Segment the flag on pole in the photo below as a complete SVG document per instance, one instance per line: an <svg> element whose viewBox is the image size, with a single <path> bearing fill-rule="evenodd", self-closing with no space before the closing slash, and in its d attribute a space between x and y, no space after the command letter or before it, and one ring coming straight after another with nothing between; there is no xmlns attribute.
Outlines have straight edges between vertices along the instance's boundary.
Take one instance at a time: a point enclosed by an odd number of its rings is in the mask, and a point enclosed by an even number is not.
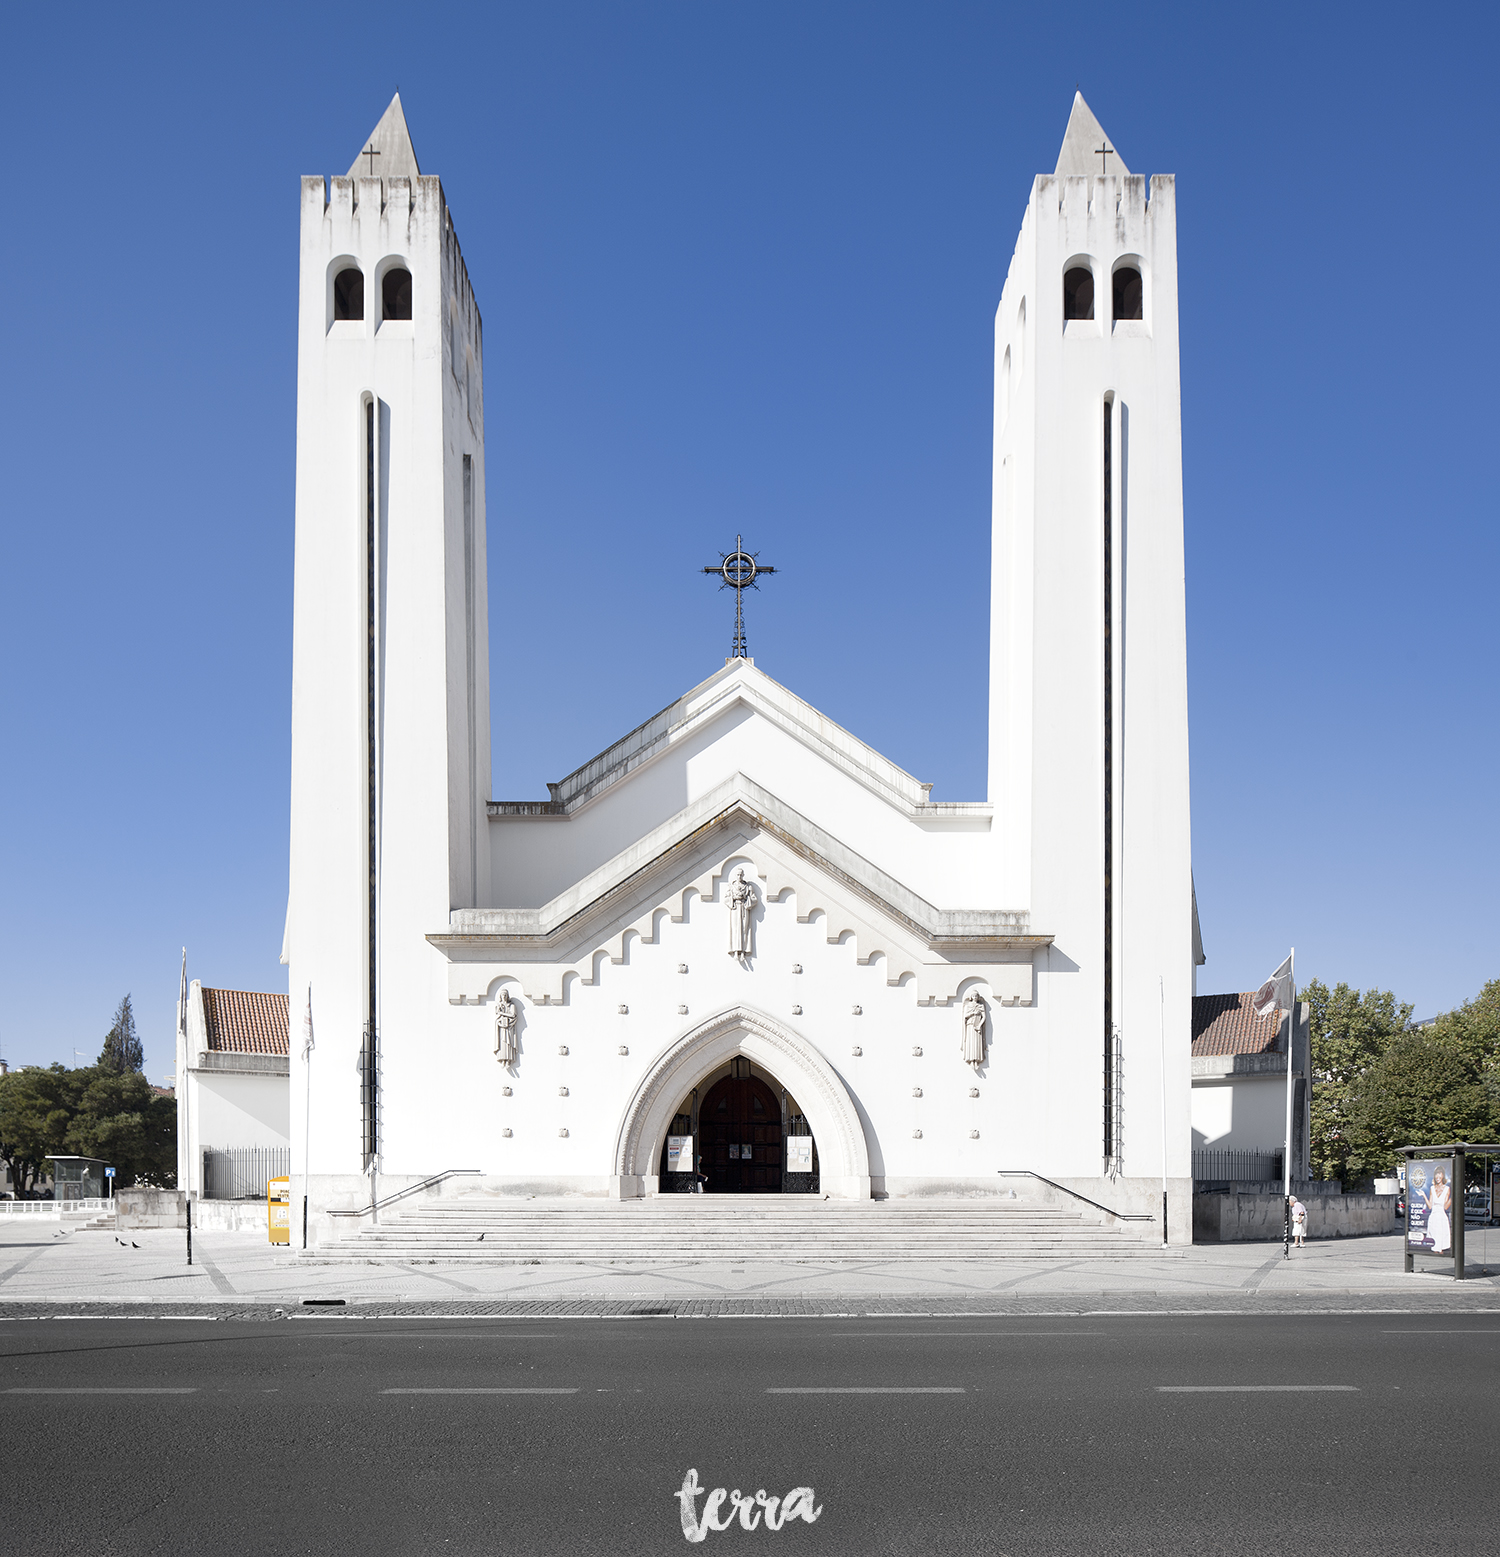
<svg viewBox="0 0 1500 1557"><path fill-rule="evenodd" d="M308 1060L315 1047L314 1039L311 994L311 986L309 983L306 1008L302 1028L303 1042L302 1057L305 1064Z"/></svg>
<svg viewBox="0 0 1500 1557"><path fill-rule="evenodd" d="M1255 1015L1263 1017L1275 1010L1291 1013L1294 1005L1295 995L1293 980L1293 959L1290 954L1254 995L1251 1002Z"/></svg>
<svg viewBox="0 0 1500 1557"><path fill-rule="evenodd" d="M188 989L186 975L186 952L184 946L182 955L178 1018L178 1035L186 1035L187 1025Z"/></svg>

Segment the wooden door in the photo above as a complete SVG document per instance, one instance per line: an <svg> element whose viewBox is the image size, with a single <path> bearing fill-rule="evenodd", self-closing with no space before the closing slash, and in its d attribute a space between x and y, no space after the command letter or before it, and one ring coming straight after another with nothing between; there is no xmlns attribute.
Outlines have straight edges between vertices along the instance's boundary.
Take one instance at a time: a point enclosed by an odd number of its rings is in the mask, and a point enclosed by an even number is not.
<svg viewBox="0 0 1500 1557"><path fill-rule="evenodd" d="M710 1089L699 1108L699 1123L707 1193L780 1193L782 1185L782 1137L780 1102L769 1084L757 1076L723 1079Z"/></svg>

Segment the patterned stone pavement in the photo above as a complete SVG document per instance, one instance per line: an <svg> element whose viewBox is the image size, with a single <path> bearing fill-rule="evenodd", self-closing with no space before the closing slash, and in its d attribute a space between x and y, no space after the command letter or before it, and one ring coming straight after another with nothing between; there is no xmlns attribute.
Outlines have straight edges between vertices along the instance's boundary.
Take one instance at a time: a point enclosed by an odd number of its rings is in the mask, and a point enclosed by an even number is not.
<svg viewBox="0 0 1500 1557"><path fill-rule="evenodd" d="M0 1319L66 1313L265 1317L340 1313L425 1315L683 1317L798 1315L1140 1312L1334 1312L1500 1311L1500 1230L1469 1230L1469 1280L1453 1282L1450 1267L1429 1260L1423 1273L1404 1274L1399 1235L1313 1243L1284 1260L1280 1244L1198 1245L1153 1258L849 1263L743 1263L483 1265L307 1264L251 1233L196 1233L191 1267L181 1232L67 1230L67 1224L18 1219L0 1224Z"/></svg>

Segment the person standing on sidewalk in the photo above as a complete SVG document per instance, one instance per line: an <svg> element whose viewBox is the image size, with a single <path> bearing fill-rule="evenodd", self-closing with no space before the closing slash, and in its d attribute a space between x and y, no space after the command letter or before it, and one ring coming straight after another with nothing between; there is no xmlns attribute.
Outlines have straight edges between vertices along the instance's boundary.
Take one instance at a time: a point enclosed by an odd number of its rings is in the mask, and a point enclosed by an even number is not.
<svg viewBox="0 0 1500 1557"><path fill-rule="evenodd" d="M1294 1195L1291 1206L1291 1219L1293 1242L1296 1247L1305 1247L1305 1240L1307 1215L1306 1206Z"/></svg>

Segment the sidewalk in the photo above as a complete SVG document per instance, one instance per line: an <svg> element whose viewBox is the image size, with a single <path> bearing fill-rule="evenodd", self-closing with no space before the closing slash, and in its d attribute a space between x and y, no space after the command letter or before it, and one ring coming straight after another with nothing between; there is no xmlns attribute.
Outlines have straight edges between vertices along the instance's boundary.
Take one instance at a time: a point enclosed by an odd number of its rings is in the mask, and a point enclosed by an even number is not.
<svg viewBox="0 0 1500 1557"><path fill-rule="evenodd" d="M60 1231L57 1222L0 1225L0 1317L36 1311L36 1305L157 1306L202 1313L299 1308L308 1299L343 1299L349 1307L532 1313L576 1306L583 1312L629 1311L645 1303L655 1312L818 1312L871 1300L900 1305L893 1312L936 1303L942 1311L1067 1311L1081 1304L1210 1310L1253 1310L1294 1305L1500 1310L1500 1230L1469 1230L1469 1280L1455 1284L1436 1261L1423 1261L1431 1273L1404 1274L1400 1234L1311 1243L1284 1261L1280 1244L1197 1245L1160 1258L849 1263L680 1263L668 1265L332 1265L298 1262L294 1251L268 1246L262 1234L195 1232L190 1268L181 1231Z"/></svg>

